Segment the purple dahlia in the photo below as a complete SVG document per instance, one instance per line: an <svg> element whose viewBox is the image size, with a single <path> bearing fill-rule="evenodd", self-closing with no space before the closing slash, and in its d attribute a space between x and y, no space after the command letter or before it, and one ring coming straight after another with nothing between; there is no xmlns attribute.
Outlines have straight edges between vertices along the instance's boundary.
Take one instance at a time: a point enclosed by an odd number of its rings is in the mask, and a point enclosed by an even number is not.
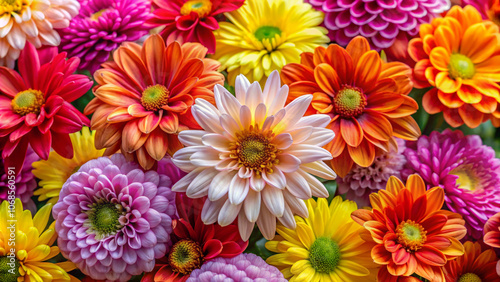
<svg viewBox="0 0 500 282"><path fill-rule="evenodd" d="M450 8L450 0L308 0L309 3L318 10L325 12L324 24L330 31L329 35L331 39L340 45L346 46L352 38L361 35L369 40L373 49L379 50L388 48L392 46L396 40L396 38L407 41L409 35L411 37L418 33L420 24L425 23L429 23L434 17Z"/></svg>
<svg viewBox="0 0 500 282"><path fill-rule="evenodd" d="M285 282L287 281L283 276L283 274L275 267L268 264L260 257L249 253L244 253L232 258L224 258L220 257L206 262L200 268L193 271L187 281L188 282L206 282L239 281L243 282L256 281Z"/></svg>
<svg viewBox="0 0 500 282"><path fill-rule="evenodd" d="M0 159L0 203L3 201L8 199L10 187L12 183L15 187L14 191L15 193L15 197L21 199L24 209L29 209L33 214L36 210L36 206L34 202L31 198L33 195L34 190L37 186L36 180L32 172L32 163L41 160L31 147L28 147L25 160L24 160L22 168L20 172L15 179L10 179L9 176L12 178L15 168L10 174L8 168L4 167L4 162Z"/></svg>
<svg viewBox="0 0 500 282"><path fill-rule="evenodd" d="M128 162L122 154L114 154L111 158L103 157L89 161L70 177L62 187L59 200L53 209L53 216L56 221L56 231L58 235L58 245L63 256L75 263L82 272L94 279L127 281L131 276L154 270L155 259L163 257L169 250L171 245L172 219L175 215L174 192L170 191L171 180L166 176L153 171L144 172L136 163Z"/></svg>
<svg viewBox="0 0 500 282"><path fill-rule="evenodd" d="M61 38L60 50L68 52L68 57L78 57L82 60L79 66L80 70L88 70L92 73L99 68L99 66L109 58L109 54L124 42L137 40L148 33L152 26L145 24L152 17L150 0L80 0L81 6L79 14L71 20L69 27L59 30Z"/></svg>
<svg viewBox="0 0 500 282"><path fill-rule="evenodd" d="M500 211L500 159L495 158L495 150L483 144L481 138L476 135L465 136L461 131L452 131L448 129L440 133L435 131L428 136L422 136L416 141L406 143L407 148L404 153L407 159L407 164L401 175L405 177L413 173L418 173L424 180L429 188L437 186L444 188L445 194L445 204L451 211L461 214L465 219L468 232L468 239L472 238L476 240L482 237L484 225L489 218Z"/></svg>
<svg viewBox="0 0 500 282"><path fill-rule="evenodd" d="M368 167L362 167L357 165L343 178L337 178L338 190L340 194L346 194L347 199L355 201L359 207L370 206L369 196L370 194L386 188L387 182L390 176L394 176L401 178L400 172L403 168L406 162L406 159L403 153L406 147L404 140L397 138L396 139L399 148L390 148L389 152L385 152L376 157L373 163Z"/></svg>

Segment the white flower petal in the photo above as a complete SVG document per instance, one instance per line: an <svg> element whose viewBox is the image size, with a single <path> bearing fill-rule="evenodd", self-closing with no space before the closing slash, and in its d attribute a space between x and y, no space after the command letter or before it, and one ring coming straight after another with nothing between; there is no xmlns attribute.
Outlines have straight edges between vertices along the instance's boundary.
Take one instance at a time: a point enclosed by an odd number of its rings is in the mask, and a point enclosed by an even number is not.
<svg viewBox="0 0 500 282"><path fill-rule="evenodd" d="M245 106L246 104L253 113L259 104L263 103L263 96L261 88L259 82L255 81L257 82L252 83L248 89L246 94L245 101Z"/></svg>
<svg viewBox="0 0 500 282"><path fill-rule="evenodd" d="M208 198L210 201L214 201L218 200L227 194L232 179L236 173L235 171L220 171L214 178L211 182L210 185L208 193Z"/></svg>
<svg viewBox="0 0 500 282"><path fill-rule="evenodd" d="M261 205L261 209L259 217L257 220L257 224L259 229L264 237L268 240L272 240L274 238L276 230L276 217L269 211L265 205Z"/></svg>
<svg viewBox="0 0 500 282"><path fill-rule="evenodd" d="M295 126L298 121L302 118L309 106L312 100L312 95L309 94L301 96L294 100L284 108L286 113L282 120L275 127L273 131L276 133L279 133L287 129Z"/></svg>
<svg viewBox="0 0 500 282"><path fill-rule="evenodd" d="M209 134L205 134L201 139L202 144L208 146L210 146L215 149L219 151L226 152L230 152L230 140L224 136L220 134L215 133L211 133Z"/></svg>
<svg viewBox="0 0 500 282"><path fill-rule="evenodd" d="M292 212L304 218L309 218L308 209L304 201L293 196L290 192L285 189L283 192L283 195L286 203L289 205Z"/></svg>
<svg viewBox="0 0 500 282"><path fill-rule="evenodd" d="M243 179L250 178L253 174L253 170L250 169L246 167L242 166L238 171L238 176L241 178L245 178Z"/></svg>
<svg viewBox="0 0 500 282"><path fill-rule="evenodd" d="M251 222L255 222L257 219L260 213L261 201L261 193L256 191L250 190L243 204L243 206L246 218Z"/></svg>
<svg viewBox="0 0 500 282"><path fill-rule="evenodd" d="M299 159L296 157L292 155L284 153L277 155L277 159L279 160L279 163L275 165L278 169L286 173L290 173L295 171L299 168L301 163Z"/></svg>
<svg viewBox="0 0 500 282"><path fill-rule="evenodd" d="M286 115L286 111L284 108L280 110L274 115L273 114L274 119L272 124L271 126L275 132L275 133L279 133L281 132L277 132L275 128L282 120L285 116Z"/></svg>
<svg viewBox="0 0 500 282"><path fill-rule="evenodd" d="M244 104L245 102L245 98L247 91L250 86L250 82L249 81L245 76L240 74L236 77L235 86L235 91L236 97L241 104Z"/></svg>
<svg viewBox="0 0 500 282"><path fill-rule="evenodd" d="M251 235L255 225L255 222L250 222L245 216L242 209L241 211L240 209L240 213L238 217L238 227L240 235L243 241L247 241Z"/></svg>
<svg viewBox="0 0 500 282"><path fill-rule="evenodd" d="M264 95L264 102L266 105L270 105L274 102L276 101L277 95L279 91L281 86L281 82L279 72L275 70L271 72L271 73L268 77L265 84L263 93ZM281 108L283 107L282 105Z"/></svg>
<svg viewBox="0 0 500 282"><path fill-rule="evenodd" d="M277 219L287 228L294 230L296 227L296 222L295 220L292 212L291 209L287 203L285 203L285 207L284 212L282 217L278 217Z"/></svg>
<svg viewBox="0 0 500 282"><path fill-rule="evenodd" d="M262 128L264 122L266 118L266 110L267 112L266 105L264 104L259 104L256 109L254 113L254 123L260 127L258 128Z"/></svg>
<svg viewBox="0 0 500 282"><path fill-rule="evenodd" d="M316 176L320 177L327 180L332 180L336 179L337 175L336 174L327 164L322 161L315 161L317 162L313 162L301 165L301 169Z"/></svg>
<svg viewBox="0 0 500 282"><path fill-rule="evenodd" d="M199 146L204 145L202 141L202 137L207 134L207 132L202 130L183 130L185 131L181 131L178 135L178 138L181 143L186 146Z"/></svg>
<svg viewBox="0 0 500 282"><path fill-rule="evenodd" d="M300 168L297 172L308 182L313 196L323 198L328 198L329 196L328 190L326 188L319 180L301 169Z"/></svg>
<svg viewBox="0 0 500 282"><path fill-rule="evenodd" d="M208 189L212 180L219 172L214 169L203 169L192 181L189 185L186 190L186 195L191 198L200 198L208 195Z"/></svg>
<svg viewBox="0 0 500 282"><path fill-rule="evenodd" d="M258 192L265 188L266 183L265 180L261 177L254 176L256 175L254 174L253 173L250 179L250 185L252 189Z"/></svg>
<svg viewBox="0 0 500 282"><path fill-rule="evenodd" d="M221 124L223 129L228 133L233 136L235 136L235 133L241 130L239 125L230 115L224 114L222 114L220 120L220 124Z"/></svg>
<svg viewBox="0 0 500 282"><path fill-rule="evenodd" d="M281 189L279 189L269 186L268 186L262 191L262 195L263 201L271 213L275 215L276 217L280 217L282 216L284 212L285 204L283 194Z"/></svg>
<svg viewBox="0 0 500 282"><path fill-rule="evenodd" d="M219 157L219 152L216 150L210 147L203 147L202 149L198 150L194 153L192 155L190 159L192 164L196 166L203 167L215 167L221 160Z"/></svg>
<svg viewBox="0 0 500 282"><path fill-rule="evenodd" d="M306 126L319 127L326 127L331 121L331 117L325 114L316 114L312 115L303 117L296 123L295 127L302 127Z"/></svg>
<svg viewBox="0 0 500 282"><path fill-rule="evenodd" d="M226 200L219 213L218 217L218 221L219 225L223 227L228 225L232 223L238 215L242 205L240 204L236 205L232 204L229 200Z"/></svg>
<svg viewBox="0 0 500 282"><path fill-rule="evenodd" d="M310 137L313 132L313 127L311 126L307 126L303 127L297 128L284 132L291 134L293 141L294 144L299 144L305 141Z"/></svg>
<svg viewBox="0 0 500 282"><path fill-rule="evenodd" d="M289 87L287 85L283 85L276 96L275 100L273 100L273 101L269 107L268 113L269 115L273 115L278 111L283 108L286 102L288 95L289 91Z"/></svg>
<svg viewBox="0 0 500 282"><path fill-rule="evenodd" d="M299 173L296 172L292 173L286 174L287 182L287 188L290 193L294 196L300 199L306 200L312 197L312 193L308 182Z"/></svg>
<svg viewBox="0 0 500 282"><path fill-rule="evenodd" d="M186 172L188 172L192 171L197 168L197 167L192 164L190 158L193 153L196 152L196 148L190 147L186 147L177 151L174 155L172 159L175 165L182 170Z"/></svg>
<svg viewBox="0 0 500 282"><path fill-rule="evenodd" d="M321 160L331 160L332 156L330 152L320 147L314 145L300 144L294 144L288 148L285 152L289 154L293 155L300 159L302 164L308 163Z"/></svg>
<svg viewBox="0 0 500 282"><path fill-rule="evenodd" d="M314 145L320 147L322 147L329 143L335 136L334 132L332 130L324 128L316 127L315 127L312 133L308 139L301 143L303 144L307 144Z"/></svg>
<svg viewBox="0 0 500 282"><path fill-rule="evenodd" d="M239 121L239 116L241 104L240 103L235 97L221 86L218 88L222 88L225 90L223 91L219 91L221 95L220 96L222 107L219 105L217 105L219 110L223 113L228 114L233 117L236 121Z"/></svg>
<svg viewBox="0 0 500 282"><path fill-rule="evenodd" d="M204 224L208 225L216 222L220 211L227 199L227 197L224 197L216 201L214 201L206 200L203 207L201 215L201 218Z"/></svg>
<svg viewBox="0 0 500 282"><path fill-rule="evenodd" d="M234 170L238 169L238 161L234 159L228 158L224 160L223 160L216 165L215 168L220 171L223 170Z"/></svg>
<svg viewBox="0 0 500 282"><path fill-rule="evenodd" d="M293 141L291 134L287 133L283 133L276 135L271 142L279 149L282 150L289 148L292 145Z"/></svg>
<svg viewBox="0 0 500 282"><path fill-rule="evenodd" d="M251 110L248 106L244 105L240 108L240 121L243 129L245 129L249 128L252 123L252 115Z"/></svg>
<svg viewBox="0 0 500 282"><path fill-rule="evenodd" d="M193 116L199 125L205 130L211 132L215 132L219 133L224 132L220 124L220 116L217 109L213 108L217 111L217 113L211 109L206 107L213 107L213 105L206 106L205 103L209 103L202 99L198 98L195 105L193 105L191 109Z"/></svg>
<svg viewBox="0 0 500 282"><path fill-rule="evenodd" d="M234 175L232 180L230 184L228 194L229 200L232 204L237 205L242 203L247 195L249 191L249 179L246 179L240 178L238 174Z"/></svg>
<svg viewBox="0 0 500 282"><path fill-rule="evenodd" d="M262 177L266 182L268 184L274 187L279 189L283 189L286 185L286 180L285 176L281 170L277 169L275 169L272 173L268 174L266 173L262 173Z"/></svg>
<svg viewBox="0 0 500 282"><path fill-rule="evenodd" d="M205 170L205 168L196 168L196 169L192 171L182 178L172 186L171 190L175 192L186 192L186 190L189 185L201 172Z"/></svg>
<svg viewBox="0 0 500 282"><path fill-rule="evenodd" d="M268 116L265 120L262 126L262 132L266 132L266 131L270 130L274 122L275 118L274 116Z"/></svg>

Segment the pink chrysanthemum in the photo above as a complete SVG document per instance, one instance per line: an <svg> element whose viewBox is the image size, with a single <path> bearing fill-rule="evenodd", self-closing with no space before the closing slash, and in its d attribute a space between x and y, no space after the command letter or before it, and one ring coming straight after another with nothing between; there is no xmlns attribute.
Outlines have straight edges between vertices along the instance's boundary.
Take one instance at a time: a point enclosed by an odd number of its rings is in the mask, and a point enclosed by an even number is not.
<svg viewBox="0 0 500 282"><path fill-rule="evenodd" d="M144 172L136 163L128 162L122 154L114 154L111 158L103 157L88 162L69 178L62 188L59 202L53 207L53 216L56 220L56 231L58 235L58 245L63 255L75 263L83 273L95 279L101 279L126 281L132 276L153 270L156 259L163 257L171 247L170 234L172 230L172 219L175 215L174 193L170 190L171 180L166 176L153 171Z"/></svg>
<svg viewBox="0 0 500 282"><path fill-rule="evenodd" d="M187 174L181 170L174 164L172 159L171 157L167 155L166 157L159 161L158 162L157 167L157 171L159 174L163 174L169 177L172 183L173 184L174 184Z"/></svg>
<svg viewBox="0 0 500 282"><path fill-rule="evenodd" d="M406 169L401 173L404 178L413 173L417 173L424 179L428 188L438 186L445 189L445 205L452 211L460 214L464 217L468 231L468 236L477 240L482 237L483 227L488 218L500 211L500 160L495 157L495 151L491 148L482 144L481 138L476 135L465 136L461 131L452 131L448 129L440 133L435 131L428 136L423 136L416 141L406 143L407 148L404 153L407 159Z"/></svg>
<svg viewBox="0 0 500 282"><path fill-rule="evenodd" d="M137 40L148 33L152 26L145 23L151 16L151 0L84 0L79 13L71 22L69 27L60 31L62 41L59 50L66 51L72 56L82 58L78 69L84 69L88 70L92 73L104 62L109 58L110 52L119 47L121 43L128 41L133 41Z"/></svg>
<svg viewBox="0 0 500 282"><path fill-rule="evenodd" d="M217 258L203 264L201 268L193 271L187 281L190 282L200 281L198 282L221 281L257 281L282 282L287 281L283 276L283 274L275 267L268 264L260 257L250 253L244 253L232 258Z"/></svg>
<svg viewBox="0 0 500 282"><path fill-rule="evenodd" d="M340 194L348 193L345 196L350 200L355 201L359 207L364 207L370 205L369 195L382 189L386 188L387 182L390 176L401 177L400 171L402 170L406 162L406 159L403 154L404 150L406 149L404 140L397 138L396 139L399 148L390 148L389 152L385 152L375 158L373 164L368 167L362 167L358 165L355 165L354 169L343 178L337 178L338 190Z"/></svg>
<svg viewBox="0 0 500 282"><path fill-rule="evenodd" d="M29 147L28 147L25 160L24 159L23 167L18 175L14 178L13 173L8 171L15 171L4 167L3 160L0 160L0 203L3 201L8 199L10 188L10 183L13 183L15 189L11 190L15 192L15 197L21 199L24 209L28 209L34 214L36 210L35 202L30 198L33 196L34 189L38 186L36 180L32 172L32 163L37 161L40 159L36 153Z"/></svg>
<svg viewBox="0 0 500 282"><path fill-rule="evenodd" d="M372 48L378 50L390 48L399 50L393 50L394 55L399 57L404 54L395 54L405 52L409 37L410 38L418 33L420 24L425 23L429 23L436 15L449 9L450 5L450 0L407 0L403 1L393 0L308 0L316 9L325 12L324 24L330 31L329 35L331 39L340 45L346 46L354 37L360 35L368 39Z"/></svg>

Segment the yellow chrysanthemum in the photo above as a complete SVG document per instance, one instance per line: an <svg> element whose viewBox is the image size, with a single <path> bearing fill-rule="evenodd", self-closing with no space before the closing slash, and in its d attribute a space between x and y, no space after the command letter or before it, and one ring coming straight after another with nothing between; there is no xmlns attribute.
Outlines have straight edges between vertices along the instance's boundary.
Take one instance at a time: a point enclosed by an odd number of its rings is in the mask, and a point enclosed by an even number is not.
<svg viewBox="0 0 500 282"><path fill-rule="evenodd" d="M251 81L259 81L262 85L273 70L279 70L288 63L299 63L301 52L313 52L316 47L328 43L327 30L319 26L323 20L324 16L322 12L314 10L310 4L305 3L301 0L247 0L241 8L229 13L224 13L230 22L219 22L220 28L214 32L217 43L214 58L221 62L223 69L227 69L229 84L234 85L236 75L243 74Z"/></svg>
<svg viewBox="0 0 500 282"><path fill-rule="evenodd" d="M326 199L320 198L317 202L312 199L305 202L309 213L308 219L296 216L297 228L292 230L280 225L277 228L278 235L273 240L266 243L266 248L278 254L272 256L267 259L268 263L277 267L289 281L342 281L346 282L353 281L376 281L377 267L371 258L370 253L373 245L362 240L359 234L363 228L354 222L350 216L353 211L358 210L355 202L347 200L343 201L341 197L337 195L329 205Z"/></svg>
<svg viewBox="0 0 500 282"><path fill-rule="evenodd" d="M0 206L0 281L4 282L27 281L45 282L46 281L80 281L67 273L77 267L71 262L52 263L47 261L59 254L59 248L56 246L52 246L57 237L55 230L55 221L46 229L53 204L48 204L41 208L32 219L30 210L24 210L20 200L16 197L14 206L9 208L9 202L4 200ZM11 238L16 238L13 240L8 240ZM15 230L14 234L11 230Z"/></svg>
<svg viewBox="0 0 500 282"><path fill-rule="evenodd" d="M95 131L90 131L88 127L83 127L81 132L70 134L71 141L73 146L74 154L73 159L67 159L61 156L54 151L51 152L48 159L35 162L32 165L34 169L33 174L42 181L39 182L40 189L35 190L34 195L39 196L38 200L43 201L50 199L48 202L54 204L58 201L60 191L63 185L70 176L80 168L80 166L91 160L102 156L105 150L96 150L94 143L94 139Z"/></svg>

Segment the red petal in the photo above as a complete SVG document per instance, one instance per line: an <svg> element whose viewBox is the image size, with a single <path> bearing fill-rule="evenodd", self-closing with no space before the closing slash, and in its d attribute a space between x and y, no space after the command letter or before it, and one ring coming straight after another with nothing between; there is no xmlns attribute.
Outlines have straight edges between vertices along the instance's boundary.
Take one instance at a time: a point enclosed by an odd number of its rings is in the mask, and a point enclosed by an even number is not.
<svg viewBox="0 0 500 282"><path fill-rule="evenodd" d="M222 243L219 240L211 239L206 242L205 243L203 247L203 253L205 254L204 258L207 260L217 257L222 251L223 249Z"/></svg>

